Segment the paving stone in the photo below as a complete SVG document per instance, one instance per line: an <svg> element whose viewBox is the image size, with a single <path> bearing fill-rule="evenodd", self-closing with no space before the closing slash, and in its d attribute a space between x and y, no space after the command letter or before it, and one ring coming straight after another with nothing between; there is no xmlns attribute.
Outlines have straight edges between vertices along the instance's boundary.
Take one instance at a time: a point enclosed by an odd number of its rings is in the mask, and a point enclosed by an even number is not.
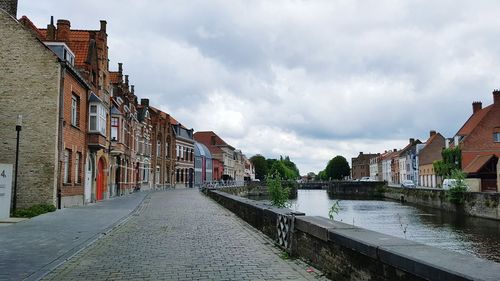
<svg viewBox="0 0 500 281"><path fill-rule="evenodd" d="M279 257L280 250L274 247L272 241L243 221L195 189L180 189L151 193L134 215L124 224L116 228L101 239L46 276L47 280L133 280L307 280L326 280L317 269L314 274L305 272L309 265L296 260L284 260Z"/></svg>

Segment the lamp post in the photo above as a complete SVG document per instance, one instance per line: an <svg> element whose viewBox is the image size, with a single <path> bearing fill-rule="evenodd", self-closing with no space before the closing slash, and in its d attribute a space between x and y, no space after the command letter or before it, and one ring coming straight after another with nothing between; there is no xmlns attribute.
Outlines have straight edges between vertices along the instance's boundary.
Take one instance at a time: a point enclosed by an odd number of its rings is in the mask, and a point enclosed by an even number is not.
<svg viewBox="0 0 500 281"><path fill-rule="evenodd" d="M13 211L17 210L16 209L17 197L17 188L18 168L19 148L20 130L21 132L22 126L22 115L17 115L16 130L17 134L16 147L15 170L14 180L13 197Z"/></svg>

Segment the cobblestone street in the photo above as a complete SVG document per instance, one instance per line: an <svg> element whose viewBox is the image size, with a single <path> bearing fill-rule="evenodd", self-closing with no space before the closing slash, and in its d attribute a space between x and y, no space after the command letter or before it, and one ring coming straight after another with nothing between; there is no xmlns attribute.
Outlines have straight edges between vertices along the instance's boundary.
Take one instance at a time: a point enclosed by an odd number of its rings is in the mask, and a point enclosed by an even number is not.
<svg viewBox="0 0 500 281"><path fill-rule="evenodd" d="M275 248L271 240L198 191L191 189L181 189L156 192L149 195L127 223L117 228L89 248L83 251L47 276L46 280L327 280L317 271L308 274L306 264L296 260L286 260L280 257L281 251Z"/></svg>

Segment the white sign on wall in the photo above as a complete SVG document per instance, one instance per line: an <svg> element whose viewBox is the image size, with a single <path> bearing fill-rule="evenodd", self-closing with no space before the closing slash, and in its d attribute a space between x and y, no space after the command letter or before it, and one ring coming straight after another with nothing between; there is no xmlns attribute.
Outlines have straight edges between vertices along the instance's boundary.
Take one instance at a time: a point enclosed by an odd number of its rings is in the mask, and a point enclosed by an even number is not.
<svg viewBox="0 0 500 281"><path fill-rule="evenodd" d="M0 219L9 218L10 216L11 201L12 181L12 176L13 164L0 164Z"/></svg>

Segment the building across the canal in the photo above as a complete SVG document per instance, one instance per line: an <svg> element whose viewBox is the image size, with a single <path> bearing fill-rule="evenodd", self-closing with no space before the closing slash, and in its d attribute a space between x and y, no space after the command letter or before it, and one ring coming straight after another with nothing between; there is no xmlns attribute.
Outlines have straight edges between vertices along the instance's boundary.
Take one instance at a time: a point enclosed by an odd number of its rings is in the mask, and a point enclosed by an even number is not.
<svg viewBox="0 0 500 281"><path fill-rule="evenodd" d="M377 154L365 154L361 151L358 156L354 158L352 158L351 167L352 167L351 171L351 175L352 179L357 180L355 179L360 179L363 177L370 177L370 159L377 156Z"/></svg>

